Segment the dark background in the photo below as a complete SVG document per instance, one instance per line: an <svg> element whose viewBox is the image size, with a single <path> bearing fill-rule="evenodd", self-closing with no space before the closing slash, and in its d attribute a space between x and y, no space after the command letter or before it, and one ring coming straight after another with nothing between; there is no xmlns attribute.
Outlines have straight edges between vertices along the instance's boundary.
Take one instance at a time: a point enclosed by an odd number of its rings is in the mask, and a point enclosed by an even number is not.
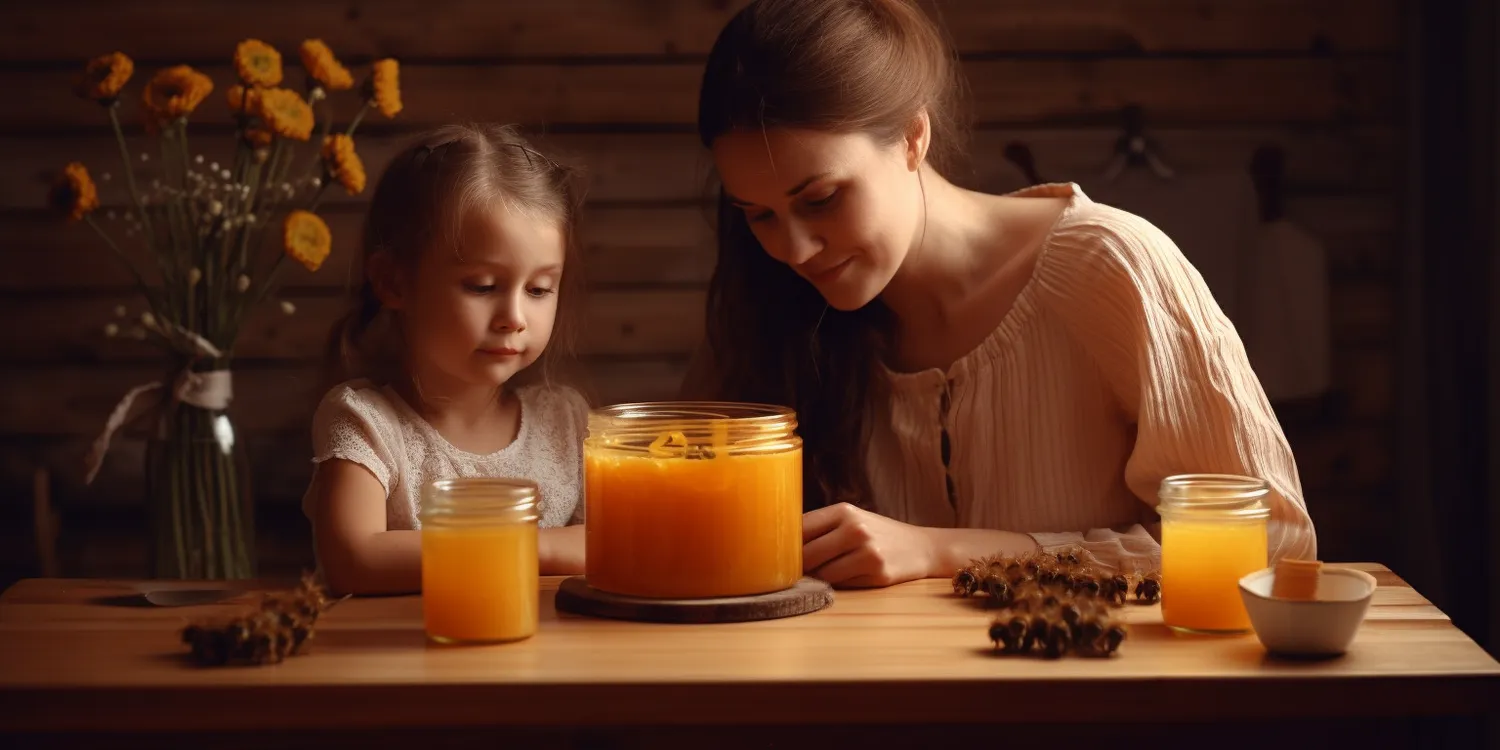
<svg viewBox="0 0 1500 750"><path fill-rule="evenodd" d="M1324 398L1276 405L1295 452L1324 560L1383 562L1418 587L1494 653L1500 643L1496 429L1500 331L1493 291L1497 276L1497 20L1491 2L1360 0L943 0L935 6L964 58L976 124L964 183L993 191L1022 187L1027 179L1003 157L1007 143L1025 143L1046 179L1079 181L1086 193L1110 160L1125 106L1137 105L1165 160L1183 173L1244 171L1261 145L1284 149L1286 214L1327 248L1334 388ZM94 486L82 485L83 455L119 396L162 375L162 364L146 346L102 336L117 303L141 310L127 282L86 227L62 224L43 208L46 188L62 164L75 159L116 176L102 197L120 203L118 153L102 112L70 94L71 77L93 55L120 49L138 63L123 113L132 124L141 83L160 67L187 62L212 76L217 89L193 120L194 151L226 153L232 135L222 93L231 83L233 45L250 36L278 46L291 79L301 78L295 47L304 38L321 36L359 77L374 57L398 57L406 109L392 122L369 119L357 139L373 181L404 132L457 118L518 122L593 173L585 225L589 324L582 341L588 378L601 402L668 397L701 333L703 289L714 260L704 210L709 164L692 131L700 66L719 28L743 2L643 0L271 2L31 2L0 11L0 253L0 586L33 575L142 576L147 558L140 429L118 440ZM296 504L310 474L308 428L321 343L346 287L362 199L343 198L325 212L335 233L335 255L318 274L291 274L284 296L299 308L290 318L270 306L240 341L234 412L254 467L261 574L288 575L311 563L308 531ZM342 119L353 114L352 98L338 98Z"/></svg>

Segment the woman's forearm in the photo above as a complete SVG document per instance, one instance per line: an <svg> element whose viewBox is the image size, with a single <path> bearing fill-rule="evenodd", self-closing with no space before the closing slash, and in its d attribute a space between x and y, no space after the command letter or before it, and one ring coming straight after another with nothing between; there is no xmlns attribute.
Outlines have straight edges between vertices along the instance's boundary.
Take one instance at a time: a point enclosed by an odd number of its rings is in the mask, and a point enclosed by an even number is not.
<svg viewBox="0 0 1500 750"><path fill-rule="evenodd" d="M989 555L1017 555L1039 551L1040 546L1033 537L1022 533L984 529L948 528L929 527L927 531L932 541L931 563L927 577L938 578L949 577L972 560Z"/></svg>

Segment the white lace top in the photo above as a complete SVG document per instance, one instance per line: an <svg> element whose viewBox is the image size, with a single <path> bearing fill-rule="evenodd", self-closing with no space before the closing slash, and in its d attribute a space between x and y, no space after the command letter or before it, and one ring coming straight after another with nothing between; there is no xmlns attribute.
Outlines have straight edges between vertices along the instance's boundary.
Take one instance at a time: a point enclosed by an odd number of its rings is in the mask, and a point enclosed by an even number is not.
<svg viewBox="0 0 1500 750"><path fill-rule="evenodd" d="M378 387L368 381L356 380L339 385L325 395L313 418L314 463L338 457L364 466L379 480L387 494L387 530L420 529L421 488L431 480L458 477L495 476L527 478L539 484L540 526L545 528L580 523L584 521L582 448L589 408L582 396L571 388L536 385L516 389L522 409L518 434L510 445L487 455L471 453L453 446L388 386ZM304 512L311 513L304 499Z"/></svg>

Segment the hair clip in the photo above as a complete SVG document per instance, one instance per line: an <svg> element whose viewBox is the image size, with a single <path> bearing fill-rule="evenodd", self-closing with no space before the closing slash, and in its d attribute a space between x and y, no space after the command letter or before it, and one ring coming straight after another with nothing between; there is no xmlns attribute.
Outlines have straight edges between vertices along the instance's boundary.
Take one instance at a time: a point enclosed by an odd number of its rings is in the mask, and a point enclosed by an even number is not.
<svg viewBox="0 0 1500 750"><path fill-rule="evenodd" d="M438 154L437 161L441 162L447 147L456 142L456 138L436 144L424 144L417 147L413 150L412 159L413 168L418 170L422 169L429 157L434 154Z"/></svg>
<svg viewBox="0 0 1500 750"><path fill-rule="evenodd" d="M526 157L528 162L528 166L534 166L532 159L533 156L544 161L556 170L563 171L563 167L554 160L522 143L512 142L503 142L501 145L520 149Z"/></svg>

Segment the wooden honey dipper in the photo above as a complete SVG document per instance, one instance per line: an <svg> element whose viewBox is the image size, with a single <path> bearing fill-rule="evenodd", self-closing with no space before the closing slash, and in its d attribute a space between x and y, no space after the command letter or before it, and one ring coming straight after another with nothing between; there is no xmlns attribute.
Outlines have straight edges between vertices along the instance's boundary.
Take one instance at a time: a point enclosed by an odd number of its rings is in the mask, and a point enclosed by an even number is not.
<svg viewBox="0 0 1500 750"><path fill-rule="evenodd" d="M1271 596L1277 598L1309 601L1316 599L1319 577L1323 562L1314 560L1282 559L1276 563Z"/></svg>

